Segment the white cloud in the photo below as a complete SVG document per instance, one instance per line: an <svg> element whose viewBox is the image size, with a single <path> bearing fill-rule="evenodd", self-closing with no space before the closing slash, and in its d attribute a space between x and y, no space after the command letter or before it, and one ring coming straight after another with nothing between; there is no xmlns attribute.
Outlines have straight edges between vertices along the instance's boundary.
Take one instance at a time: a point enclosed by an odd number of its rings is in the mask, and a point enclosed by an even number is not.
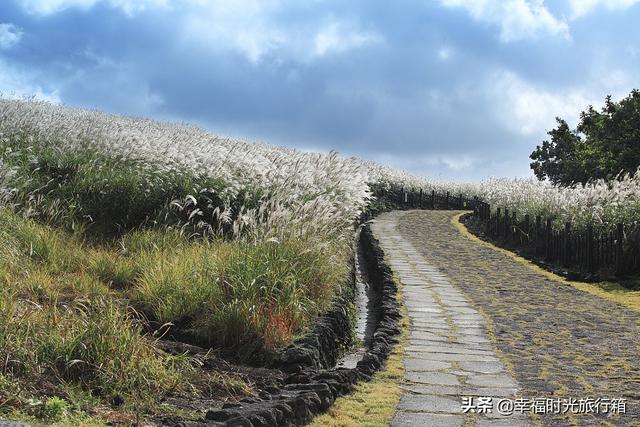
<svg viewBox="0 0 640 427"><path fill-rule="evenodd" d="M489 96L493 97L497 103L498 107L495 112L507 128L512 131L525 136L541 134L555 125L555 117L560 116L574 126L577 122L579 114L587 105L598 103L598 97L590 96L586 90L574 89L567 89L563 91L550 91L536 86L522 79L514 73L502 70L497 72L490 77L491 87Z"/></svg>
<svg viewBox="0 0 640 427"><path fill-rule="evenodd" d="M437 56L440 61L445 62L452 58L454 51L450 48L445 46L441 46L437 51Z"/></svg>
<svg viewBox="0 0 640 427"><path fill-rule="evenodd" d="M23 32L20 28L13 24L9 23L0 23L0 49L7 49L17 44L22 38Z"/></svg>
<svg viewBox="0 0 640 427"><path fill-rule="evenodd" d="M467 155L463 155L455 157L443 156L438 159L442 164L446 165L449 169L457 172L463 170L468 169L472 166L477 163L477 159Z"/></svg>
<svg viewBox="0 0 640 427"><path fill-rule="evenodd" d="M598 8L604 8L610 10L624 10L640 2L640 0L569 0L571 11L572 19L576 19L593 11Z"/></svg>
<svg viewBox="0 0 640 427"><path fill-rule="evenodd" d="M175 15L175 26L181 29L182 41L186 44L197 44L206 50L234 50L243 54L254 65L271 53L278 52L278 57L292 57L304 61L334 53L345 52L379 40L379 36L373 32L361 31L354 25L338 20L321 17L315 21L301 24L294 21L278 22L279 15L287 5L283 0L185 0L181 2L172 2L168 0L17 0L23 9L32 14L44 16L72 8L88 10L100 3L120 10L129 16L148 10L162 8Z"/></svg>
<svg viewBox="0 0 640 427"><path fill-rule="evenodd" d="M332 22L316 33L314 40L314 53L318 56L323 56L329 53L338 53L347 51L379 40L379 37L374 33L360 31L354 28L350 28L343 24L336 22Z"/></svg>
<svg viewBox="0 0 640 427"><path fill-rule="evenodd" d="M48 15L56 13L69 8L78 8L87 10L99 3L107 3L112 7L120 9L126 14L130 16L150 8L167 7L170 2L167 0L19 0L20 5L29 13L37 15Z"/></svg>
<svg viewBox="0 0 640 427"><path fill-rule="evenodd" d="M569 38L569 29L566 21L557 19L545 6L543 0L439 0L445 7L465 9L473 19L478 21L500 26L500 39L504 42L510 42L539 37L543 35L559 36L565 38Z"/></svg>
<svg viewBox="0 0 640 427"><path fill-rule="evenodd" d="M198 43L209 49L231 48L244 54L251 63L257 63L264 55L279 48L288 41L285 33L280 29L270 24L270 17L279 8L279 2L274 0L237 0L233 2L210 2L191 0L192 6L187 12L182 26L186 43Z"/></svg>
<svg viewBox="0 0 640 427"><path fill-rule="evenodd" d="M526 81L510 71L501 70L496 72L488 78L485 86L489 88L486 95L493 100L495 107L494 112L508 130L526 136L540 135L555 126L555 116L562 117L573 127L578 123L580 113L589 105L593 105L597 110L603 104L605 96L611 94L613 99L619 99L627 95L634 85L634 78L621 70L611 70L603 71L593 76L593 81L585 82L582 86L557 90L552 90L537 86L532 83Z"/></svg>
<svg viewBox="0 0 640 427"><path fill-rule="evenodd" d="M465 154L453 156L445 154L430 155L426 156L417 154L410 156L398 153L393 154L386 153L373 156L373 160L383 164L386 164L402 170L412 170L419 171L424 174L428 170L428 175L432 178L436 178L434 171L445 168L449 171L456 172L467 171L480 162L480 158Z"/></svg>
<svg viewBox="0 0 640 427"><path fill-rule="evenodd" d="M33 97L37 99L46 100L53 102L61 102L56 91L46 91L39 85L34 83L34 79L28 71L11 65L7 63L0 57L0 96L7 98L14 98Z"/></svg>
<svg viewBox="0 0 640 427"><path fill-rule="evenodd" d="M354 24L335 19L319 19L315 22L308 22L303 25L296 21L278 22L278 16L285 5L280 0L237 0L233 2L204 2L197 0L189 0L193 7L187 10L183 22L178 24L182 26L184 42L200 44L205 50L230 49L239 51L253 64L260 62L265 56L273 55L274 63L286 58L292 58L304 62L330 54L342 53L381 40L376 33L361 30Z"/></svg>

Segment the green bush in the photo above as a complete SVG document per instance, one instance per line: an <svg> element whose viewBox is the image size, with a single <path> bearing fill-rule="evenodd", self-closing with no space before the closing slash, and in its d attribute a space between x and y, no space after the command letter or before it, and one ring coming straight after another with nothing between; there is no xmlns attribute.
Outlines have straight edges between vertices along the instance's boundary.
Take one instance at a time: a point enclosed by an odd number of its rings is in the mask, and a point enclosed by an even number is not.
<svg viewBox="0 0 640 427"><path fill-rule="evenodd" d="M46 419L53 421L57 421L68 413L69 409L69 404L63 399L57 396L53 396L48 398L42 406L42 412L41 416Z"/></svg>

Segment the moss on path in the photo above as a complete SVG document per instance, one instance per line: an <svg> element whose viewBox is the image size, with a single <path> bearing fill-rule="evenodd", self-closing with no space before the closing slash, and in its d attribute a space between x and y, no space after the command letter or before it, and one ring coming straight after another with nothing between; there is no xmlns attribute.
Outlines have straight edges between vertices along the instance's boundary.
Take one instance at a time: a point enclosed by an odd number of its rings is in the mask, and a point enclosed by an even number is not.
<svg viewBox="0 0 640 427"><path fill-rule="evenodd" d="M420 251L427 261L439 267L488 319L499 350L509 359L523 396L529 398L626 398L626 414L612 417L605 415L566 415L544 416L539 420L545 425L619 425L640 426L640 313L581 291L563 282L536 271L491 247L465 237L451 222L451 217L461 212L447 211L409 211L400 216L398 231Z"/></svg>

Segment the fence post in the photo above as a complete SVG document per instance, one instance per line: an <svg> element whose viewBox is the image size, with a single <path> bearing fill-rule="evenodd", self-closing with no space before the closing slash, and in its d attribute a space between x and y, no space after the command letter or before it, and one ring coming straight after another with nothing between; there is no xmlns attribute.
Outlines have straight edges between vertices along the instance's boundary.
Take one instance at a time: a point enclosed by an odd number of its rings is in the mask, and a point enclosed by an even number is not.
<svg viewBox="0 0 640 427"><path fill-rule="evenodd" d="M464 209L463 201L463 197L461 192L459 195L459 201L458 206L459 204L458 208L460 209Z"/></svg>
<svg viewBox="0 0 640 427"><path fill-rule="evenodd" d="M545 258L550 261L551 253L551 241L552 235L551 237L552 231L552 221L549 217L546 222L545 239Z"/></svg>
<svg viewBox="0 0 640 427"><path fill-rule="evenodd" d="M450 198L450 193L448 190L446 193L446 209L449 209L450 203L449 204Z"/></svg>
<svg viewBox="0 0 640 427"><path fill-rule="evenodd" d="M525 234L527 241L527 243L529 243L531 239L530 238L530 218L529 214L525 214L524 220L524 224ZM521 242L522 244L522 240L521 238Z"/></svg>
<svg viewBox="0 0 640 427"><path fill-rule="evenodd" d="M542 216L538 215L536 217L536 228L535 232L536 246L536 253L540 254L541 250L541 244L540 244L542 240L541 237L541 232L542 228L541 217Z"/></svg>
<svg viewBox="0 0 640 427"><path fill-rule="evenodd" d="M590 223L587 227L586 240L587 238L586 247L586 258L587 270L589 273L593 273L595 269L594 262L594 246L593 231L593 227Z"/></svg>
<svg viewBox="0 0 640 427"><path fill-rule="evenodd" d="M570 250L570 234L571 226L570 222L567 221L565 224L564 234L563 251L563 262L565 266L569 264Z"/></svg>
<svg viewBox="0 0 640 427"><path fill-rule="evenodd" d="M512 216L510 224L510 231L511 239L514 243L515 241L516 234L516 230L517 218L516 212L515 210L512 212Z"/></svg>
<svg viewBox="0 0 640 427"><path fill-rule="evenodd" d="M421 187L420 191L419 200L419 208L422 209L423 207L423 190Z"/></svg>
<svg viewBox="0 0 640 427"><path fill-rule="evenodd" d="M503 228L501 231L502 236L505 240L506 239L508 238L509 220L509 211L506 207L504 210L504 215Z"/></svg>
<svg viewBox="0 0 640 427"><path fill-rule="evenodd" d="M491 209L489 204L485 203L483 203L483 205L485 212L485 226L487 231L488 231L491 225L490 220L491 222Z"/></svg>
<svg viewBox="0 0 640 427"><path fill-rule="evenodd" d="M495 230L494 237L499 237L501 232L501 208L497 208L496 215L496 228Z"/></svg>
<svg viewBox="0 0 640 427"><path fill-rule="evenodd" d="M623 223L617 224L616 237L615 257L616 259L616 275L620 276L624 273L623 252L623 242L624 234Z"/></svg>

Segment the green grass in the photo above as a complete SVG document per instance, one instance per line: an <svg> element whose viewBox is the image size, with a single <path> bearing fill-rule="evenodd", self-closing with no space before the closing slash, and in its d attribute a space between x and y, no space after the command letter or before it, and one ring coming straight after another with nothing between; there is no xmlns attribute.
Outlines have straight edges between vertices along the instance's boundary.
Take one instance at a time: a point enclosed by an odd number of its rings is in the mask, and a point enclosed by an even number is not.
<svg viewBox="0 0 640 427"><path fill-rule="evenodd" d="M349 278L352 249L349 241L328 235L260 240L232 236L231 222L217 223L215 217L223 206L229 207L231 220L243 209L256 207L261 195L259 191L236 194L234 200L221 200L225 183L219 179L199 177L184 171L149 166L143 161L84 146L60 149L65 143L46 144L20 133L0 139L0 184L13 190L5 208L0 204L0 416L45 422L91 425L95 420L87 415L105 407L129 414L158 411L160 398L173 394L204 396L246 393L250 388L238 374L203 371L192 358L164 354L145 326L163 324L170 328L169 335L213 349L217 354L239 361L260 362L304 332L312 319L325 310Z"/></svg>
<svg viewBox="0 0 640 427"><path fill-rule="evenodd" d="M60 419L75 419L123 397L125 411L153 411L161 397L175 393L219 393L222 388L232 393L246 392L248 386L235 378L213 373L203 374L189 357L167 355L156 347L154 339L143 332L141 324L150 319L171 324L184 335L234 358L260 360L270 351L290 343L331 300L336 291L336 284L347 282L350 249L342 242L318 244L300 240L256 242L188 238L181 229L165 228L135 230L100 244L85 238L86 233L68 231L25 218L8 209L0 209L0 414L51 420L50 414L58 414ZM52 398L49 408L42 406Z"/></svg>
<svg viewBox="0 0 640 427"><path fill-rule="evenodd" d="M143 225L166 224L189 224L196 228L196 221L200 216L190 217L193 209L172 209L172 201L181 201L190 195L197 195L201 204L197 207L210 217L215 209L224 203L218 195L225 185L223 180L196 176L176 169L164 170L137 159L98 150L89 146L63 149L35 140L24 134L14 134L9 138L0 140L0 160L13 171L5 185L15 189L11 203L19 210L46 222L72 229L79 227L90 227L92 234L106 236L123 233ZM236 201L248 207L255 203L253 196L241 194Z"/></svg>
<svg viewBox="0 0 640 427"><path fill-rule="evenodd" d="M2 376L0 380L0 411L9 407L20 408L28 413L34 410L29 400L45 395L68 397L70 387L74 385L104 401L109 401L116 396L126 396L129 402L141 402L155 395L161 395L184 385L193 369L189 360L161 354L133 321L136 316L119 295L113 294L107 284L87 272L94 252L74 236L21 218L7 210L0 210L0 372Z"/></svg>
<svg viewBox="0 0 640 427"><path fill-rule="evenodd" d="M203 343L244 357L259 354L262 349L271 350L290 342L318 313L326 308L334 293L336 283L345 283L348 275L348 248L331 245L311 245L307 242L295 239L281 242L262 242L222 241L174 244L171 248L136 251L132 248L131 255L137 259L141 274L135 286L132 298L149 316L162 322L173 322L191 330L194 336Z"/></svg>

